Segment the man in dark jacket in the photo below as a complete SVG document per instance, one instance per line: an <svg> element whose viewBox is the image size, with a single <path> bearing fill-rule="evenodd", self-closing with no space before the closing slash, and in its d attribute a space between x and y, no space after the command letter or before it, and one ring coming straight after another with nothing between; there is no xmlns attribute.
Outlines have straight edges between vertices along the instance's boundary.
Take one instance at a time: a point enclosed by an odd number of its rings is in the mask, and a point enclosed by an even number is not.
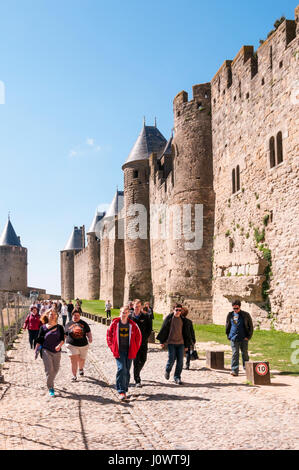
<svg viewBox="0 0 299 470"><path fill-rule="evenodd" d="M196 340L195 333L192 320L188 319L187 317L188 313L188 309L187 308L183 308L182 310L181 317L186 319L188 326L190 335L192 340L192 344L189 346L187 351L186 352L186 370L189 370L190 367L191 355L193 349L195 344L196 344Z"/></svg>
<svg viewBox="0 0 299 470"><path fill-rule="evenodd" d="M152 321L150 317L146 314L141 312L142 304L140 300L136 299L134 303L134 312L128 317L135 322L138 326L141 332L142 336L142 342L135 359L133 363L134 367L134 378L136 387L141 387L140 373L147 359L148 343L148 339L151 333L152 329Z"/></svg>
<svg viewBox="0 0 299 470"><path fill-rule="evenodd" d="M253 325L251 317L249 313L241 310L241 303L239 300L235 300L232 304L234 310L227 315L226 324L226 334L231 343L232 350L231 375L238 376L239 370L239 349L241 349L242 354L243 366L245 369L245 362L249 361L248 348L248 342L251 338L253 334Z"/></svg>
<svg viewBox="0 0 299 470"><path fill-rule="evenodd" d="M72 313L74 309L74 306L71 300L70 299L68 304L67 304L68 320L68 321L72 321Z"/></svg>
<svg viewBox="0 0 299 470"><path fill-rule="evenodd" d="M157 337L163 347L167 342L168 348L168 361L166 365L165 378L168 380L175 361L176 361L176 366L174 376L174 382L179 385L182 385L181 374L183 367L183 362L184 352L192 344L192 340L188 323L185 318L181 316L182 308L181 304L176 303L174 306L173 313L169 315L165 318L160 331Z"/></svg>

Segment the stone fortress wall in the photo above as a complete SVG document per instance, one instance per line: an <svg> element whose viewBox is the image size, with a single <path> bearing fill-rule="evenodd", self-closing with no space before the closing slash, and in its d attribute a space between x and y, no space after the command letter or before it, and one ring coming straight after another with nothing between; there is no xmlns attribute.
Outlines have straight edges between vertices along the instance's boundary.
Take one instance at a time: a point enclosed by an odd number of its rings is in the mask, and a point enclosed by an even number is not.
<svg viewBox="0 0 299 470"><path fill-rule="evenodd" d="M72 262L62 257L62 297L72 275L75 280L73 297L96 298L97 287L90 288L91 282L100 286L99 298L111 300L115 307L135 297L152 301L155 311L167 314L174 301L181 300L189 309L191 318L200 323L224 323L233 298L241 298L243 308L251 313L255 324L264 327L276 326L286 331L299 331L298 293L299 289L298 223L299 87L299 48L298 41L299 5L295 11L295 20L285 20L271 36L255 52L252 46L244 46L233 60L226 60L210 83L195 85L191 101L184 90L174 98L174 136L171 142L171 150L161 155L154 153L145 160L127 162L123 165L125 210L119 218L126 228L131 220L126 211L131 203L143 204L148 210L148 236L154 220L149 215L154 205L166 203L168 207L187 204L202 204L204 225L202 249L185 251L184 240L175 240L171 237L132 240L102 239L100 243L100 257L94 254L93 282L88 274L88 250L74 254L74 273L69 276L72 269ZM158 229L162 231L163 217L162 213L158 218ZM176 224L172 217L170 225Z"/></svg>
<svg viewBox="0 0 299 470"><path fill-rule="evenodd" d="M257 325L268 326L275 321L285 330L299 329L298 290L299 284L298 271L298 217L299 95L299 66L298 27L299 7L295 11L296 21L285 20L275 33L254 52L251 46L243 46L233 61L226 61L211 81L214 189L216 195L214 237L213 296L213 322L223 323L231 300L236 296L244 301L243 305L252 315Z"/></svg>

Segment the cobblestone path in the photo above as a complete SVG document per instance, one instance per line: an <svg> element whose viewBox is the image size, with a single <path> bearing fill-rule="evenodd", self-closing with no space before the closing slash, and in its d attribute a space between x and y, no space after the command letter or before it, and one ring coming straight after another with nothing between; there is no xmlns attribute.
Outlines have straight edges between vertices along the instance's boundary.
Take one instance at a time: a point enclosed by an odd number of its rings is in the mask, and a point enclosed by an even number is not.
<svg viewBox="0 0 299 470"><path fill-rule="evenodd" d="M87 320L91 327L94 339L90 349L84 376L75 383L71 382L70 361L64 351L62 355L61 368L55 383L56 398L48 398L42 361L34 359L28 343L27 332L21 334L10 354L10 360L5 364L4 375L5 383L0 385L0 449L127 449L146 450L163 449L168 450L191 449L299 449L299 397L292 399L292 395L268 392L274 387L250 387L245 384L246 376L239 376L236 381L227 371L212 371L204 368L204 361L193 361L190 371L183 371L182 379L185 385L179 386L163 378L167 354L156 345L149 345L148 360L142 373L143 387L139 389L130 388L131 397L128 403L120 403L114 387L116 368L115 360L106 345L106 326Z"/></svg>

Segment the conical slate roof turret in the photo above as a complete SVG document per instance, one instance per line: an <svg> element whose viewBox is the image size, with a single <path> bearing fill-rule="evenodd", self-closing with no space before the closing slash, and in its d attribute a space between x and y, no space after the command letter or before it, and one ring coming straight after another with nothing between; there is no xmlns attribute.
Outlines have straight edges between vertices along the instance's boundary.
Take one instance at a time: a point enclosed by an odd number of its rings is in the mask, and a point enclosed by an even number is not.
<svg viewBox="0 0 299 470"><path fill-rule="evenodd" d="M161 154L161 158L165 155L171 155L172 153L172 151L171 144L172 146L173 134L168 141L164 149Z"/></svg>
<svg viewBox="0 0 299 470"><path fill-rule="evenodd" d="M74 227L74 228L68 241L64 249L64 251L69 250L80 250L84 248L85 246L85 240L84 227Z"/></svg>
<svg viewBox="0 0 299 470"><path fill-rule="evenodd" d="M144 124L142 129L125 163L125 164L133 162L143 160L147 160L152 153L156 153L160 156L167 143L166 139L164 137L161 133L156 126L147 126Z"/></svg>
<svg viewBox="0 0 299 470"><path fill-rule="evenodd" d="M96 228L97 224L100 220L102 220L105 215L105 212L100 212L96 211L96 213L94 217L90 227L87 233L94 233L96 232Z"/></svg>
<svg viewBox="0 0 299 470"><path fill-rule="evenodd" d="M113 199L105 216L105 218L112 217L113 217L119 214L120 213L124 206L124 192L122 191L117 190Z"/></svg>
<svg viewBox="0 0 299 470"><path fill-rule="evenodd" d="M9 218L0 238L0 246L21 246L20 239L16 234L16 233L10 221L10 219Z"/></svg>

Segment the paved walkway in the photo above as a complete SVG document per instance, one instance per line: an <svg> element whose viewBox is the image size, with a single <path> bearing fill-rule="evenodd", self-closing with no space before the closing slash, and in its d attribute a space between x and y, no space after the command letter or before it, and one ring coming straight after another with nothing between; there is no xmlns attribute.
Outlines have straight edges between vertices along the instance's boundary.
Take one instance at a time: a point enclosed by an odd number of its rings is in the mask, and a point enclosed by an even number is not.
<svg viewBox="0 0 299 470"><path fill-rule="evenodd" d="M140 389L130 388L131 398L128 403L120 403L114 389L116 366L115 361L106 345L106 326L88 320L93 332L94 341L90 349L84 377L76 383L71 383L70 361L64 351L62 355L61 369L56 381L56 399L48 398L42 361L34 359L28 343L27 332L20 335L4 369L5 383L0 385L0 449L108 449L112 450L127 449L175 450L182 449L299 449L299 394L289 392L297 388L299 379L292 378L292 384L284 377L270 387L248 387L245 375L234 378L229 375L229 371L212 371L204 368L204 361L192 362L192 370L183 372L184 386L178 386L164 379L164 369L168 355L156 345L150 345L148 359L142 375L144 386Z"/></svg>

